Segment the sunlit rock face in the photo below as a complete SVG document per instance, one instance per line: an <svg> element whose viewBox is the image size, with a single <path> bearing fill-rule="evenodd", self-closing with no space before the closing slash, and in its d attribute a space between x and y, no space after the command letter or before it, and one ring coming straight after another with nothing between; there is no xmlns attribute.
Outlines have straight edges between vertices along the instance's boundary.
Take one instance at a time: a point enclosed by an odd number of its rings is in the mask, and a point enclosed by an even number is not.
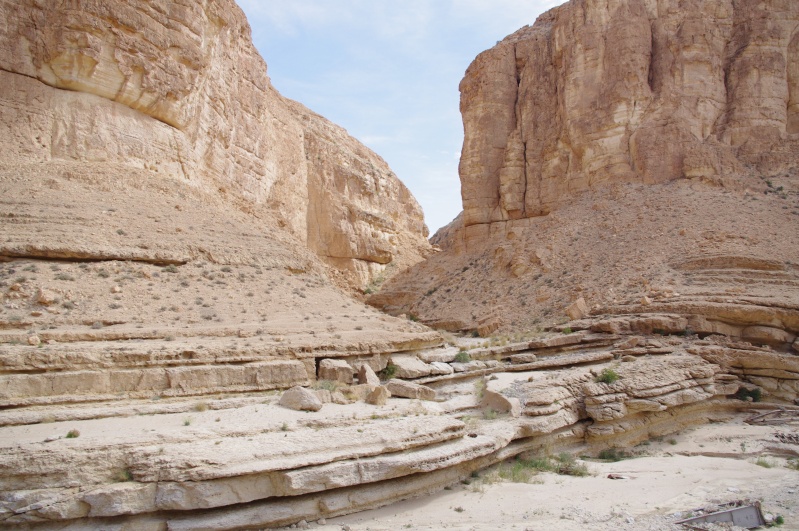
<svg viewBox="0 0 799 531"><path fill-rule="evenodd" d="M420 206L383 160L337 126L278 93L270 84L265 63L253 46L244 13L231 0L128 2L47 2L26 0L0 2L4 22L0 29L0 60L2 81L0 134L5 160L19 162L62 160L126 164L183 180L211 194L220 195L243 210L263 205L277 215L284 227L330 264L340 268L351 285L364 285L394 259L400 267L418 261L429 247Z"/></svg>
<svg viewBox="0 0 799 531"><path fill-rule="evenodd" d="M460 86L465 138L460 168L465 227L549 214L575 193L614 182L657 183L682 178L714 178L741 170L741 162L770 166L789 163L789 157L772 156L765 160L761 153L778 152L799 129L799 4L788 0L679 2L675 0L613 0L606 2L575 0L542 15L531 28L526 26L476 58Z"/></svg>

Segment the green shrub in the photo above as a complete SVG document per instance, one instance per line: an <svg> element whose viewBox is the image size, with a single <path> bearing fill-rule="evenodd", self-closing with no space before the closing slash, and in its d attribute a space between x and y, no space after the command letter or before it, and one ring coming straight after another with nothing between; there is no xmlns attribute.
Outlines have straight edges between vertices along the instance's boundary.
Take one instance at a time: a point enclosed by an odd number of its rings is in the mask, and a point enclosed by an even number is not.
<svg viewBox="0 0 799 531"><path fill-rule="evenodd" d="M80 436L80 432L78 430L74 429L72 430L71 430L66 434L66 438L76 438Z"/></svg>
<svg viewBox="0 0 799 531"><path fill-rule="evenodd" d="M617 381L620 377L616 371L611 368L605 368L596 379L597 382L602 383L608 384L612 384Z"/></svg>
<svg viewBox="0 0 799 531"><path fill-rule="evenodd" d="M572 332L572 331L571 327L564 327L562 331L563 334L571 334Z"/></svg>
<svg viewBox="0 0 799 531"><path fill-rule="evenodd" d="M386 367L377 373L381 380L388 380L392 379L395 375L397 371L398 367L395 365L389 363Z"/></svg>
<svg viewBox="0 0 799 531"><path fill-rule="evenodd" d="M741 388L733 395L737 400L747 401L750 397L752 402L760 402L762 398L762 392L760 388L751 389Z"/></svg>
<svg viewBox="0 0 799 531"><path fill-rule="evenodd" d="M616 462L625 459L629 458L629 454L628 454L622 450L615 448L608 448L600 451L597 457L602 460L607 461Z"/></svg>
<svg viewBox="0 0 799 531"><path fill-rule="evenodd" d="M455 357L454 361L460 363L467 363L471 361L471 358L468 352L462 351L455 356Z"/></svg>

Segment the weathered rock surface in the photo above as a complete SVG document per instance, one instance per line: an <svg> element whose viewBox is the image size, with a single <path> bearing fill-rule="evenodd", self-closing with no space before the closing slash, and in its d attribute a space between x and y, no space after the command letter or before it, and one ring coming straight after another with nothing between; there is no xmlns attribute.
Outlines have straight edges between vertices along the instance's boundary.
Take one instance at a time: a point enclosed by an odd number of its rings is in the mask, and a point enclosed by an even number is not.
<svg viewBox="0 0 799 531"><path fill-rule="evenodd" d="M67 5L27 1L1 4L5 23L0 31L0 58L2 90L0 130L6 162L77 161L145 169L165 179L177 179L249 212L264 207L276 215L280 224L324 260L343 271L353 285L362 286L394 260L400 269L420 259L429 247L420 207L383 160L341 129L297 103L282 98L270 84L265 64L252 45L247 19L232 0L217 0L207 3L176 6L168 2L132 5L83 1Z"/></svg>
<svg viewBox="0 0 799 531"><path fill-rule="evenodd" d="M787 145L799 122L795 100L799 90L799 76L796 72L798 7L795 3L776 0L760 3L715 0L701 4L679 5L676 0L658 3L627 0L599 4L585 0L572 1L541 16L532 27L523 28L482 54L471 64L461 85L465 138L460 168L465 227L546 214L580 191L617 182L655 183L681 178L713 180L741 170L741 161Z"/></svg>
<svg viewBox="0 0 799 531"><path fill-rule="evenodd" d="M435 390L423 385L416 384L398 379L392 379L387 382L385 386L391 393L392 396L415 399L426 400L435 400L436 396Z"/></svg>
<svg viewBox="0 0 799 531"><path fill-rule="evenodd" d="M301 411L318 411L323 408L323 403L320 399L317 394L307 388L296 386L284 392L280 397L279 405L291 409Z"/></svg>
<svg viewBox="0 0 799 531"><path fill-rule="evenodd" d="M445 329L506 334L591 315L623 313L671 313L697 321L699 333L729 333L782 348L799 332L794 323L799 285L799 238L795 229L799 206L799 140L796 135L797 56L799 5L782 0L736 2L721 0L687 4L676 1L615 0L603 3L575 0L548 12L477 57L460 83L465 136L460 168L464 212L431 240L443 250L386 284L369 302L393 314L411 313L427 324Z"/></svg>

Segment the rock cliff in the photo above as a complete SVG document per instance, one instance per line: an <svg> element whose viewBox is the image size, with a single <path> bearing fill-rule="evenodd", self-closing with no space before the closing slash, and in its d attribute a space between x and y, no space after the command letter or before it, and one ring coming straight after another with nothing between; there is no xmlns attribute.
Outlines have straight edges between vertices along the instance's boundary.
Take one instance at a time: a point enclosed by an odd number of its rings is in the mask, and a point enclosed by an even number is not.
<svg viewBox="0 0 799 531"><path fill-rule="evenodd" d="M220 195L241 210L268 209L282 226L325 261L345 272L351 285L364 286L394 258L401 268L421 259L428 247L421 209L405 187L380 158L341 129L297 103L282 98L270 84L265 64L252 45L249 27L241 10L230 0L203 2L80 2L74 3L2 2L2 12L6 22L0 30L0 62L3 153L6 163L62 160L126 165L180 180L211 195Z"/></svg>
<svg viewBox="0 0 799 531"><path fill-rule="evenodd" d="M541 327L572 317L566 308L582 298L582 315L664 311L694 316L695 331L727 333L757 341L757 326L780 328L784 346L799 332L792 319L773 318L774 313L797 313L799 249L799 136L796 113L799 4L780 0L760 2L721 0L693 2L630 0L595 2L576 0L555 8L475 58L460 85L465 136L460 167L464 212L431 240L443 250L389 284L370 301L391 313L409 313L436 327L492 333ZM720 302L738 309L719 313Z"/></svg>
<svg viewBox="0 0 799 531"><path fill-rule="evenodd" d="M658 183L676 179L722 180L749 167L773 174L794 166L795 158L789 153L776 153L789 146L796 150L799 88L799 10L794 2L779 0L761 2L722 0L680 3L674 1L618 0L607 2L572 1L541 16L532 27L523 28L480 55L468 69L460 87L465 139L460 167L465 226L544 215L564 204L576 193L615 182Z"/></svg>

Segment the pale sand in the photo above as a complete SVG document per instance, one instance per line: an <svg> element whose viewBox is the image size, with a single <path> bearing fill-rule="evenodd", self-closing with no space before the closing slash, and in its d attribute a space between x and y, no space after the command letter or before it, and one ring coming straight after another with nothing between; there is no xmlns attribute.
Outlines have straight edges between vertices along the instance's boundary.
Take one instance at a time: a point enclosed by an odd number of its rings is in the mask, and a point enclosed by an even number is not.
<svg viewBox="0 0 799 531"><path fill-rule="evenodd" d="M590 461L588 465L593 475L588 477L572 477L546 473L539 474L528 484L502 482L493 484L486 480L491 472L485 471L469 485L459 484L436 495L402 502L379 509L328 520L325 525L311 523L310 528L332 531L348 526L354 531L375 531L405 529L426 530L444 529L481 531L499 529L537 530L594 530L685 529L672 523L687 516L687 511L711 504L747 498L762 501L764 513L783 516L786 523L779 529L799 529L799 471L786 468L786 458L774 455L777 444L772 434L777 431L796 433L798 426L749 426L738 422L705 426L635 448L649 455L612 463ZM754 464L759 455L776 466L767 468ZM610 472L625 475L630 479L612 480L607 477Z"/></svg>

